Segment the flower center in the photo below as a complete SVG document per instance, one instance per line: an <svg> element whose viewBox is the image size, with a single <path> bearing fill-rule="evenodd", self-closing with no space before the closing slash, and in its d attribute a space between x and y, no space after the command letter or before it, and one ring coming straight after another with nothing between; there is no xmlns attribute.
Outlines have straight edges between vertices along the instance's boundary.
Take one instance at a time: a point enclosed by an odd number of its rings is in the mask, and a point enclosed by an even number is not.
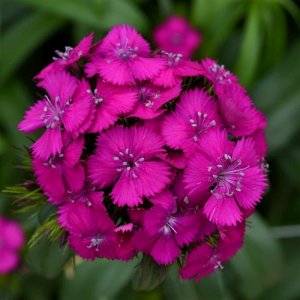
<svg viewBox="0 0 300 300"><path fill-rule="evenodd" d="M226 82L230 84L231 84L231 79L227 77L231 76L230 75L230 71L229 71L225 69L224 65L221 65L221 66L215 63L211 66L210 65L210 70L218 82L223 83L221 82Z"/></svg>
<svg viewBox="0 0 300 300"><path fill-rule="evenodd" d="M46 105L44 107L42 115L41 113L41 118L43 121L47 129L50 128L56 128L56 127L61 125L62 121L61 120L62 115L64 114L64 110L66 106L70 105L71 99L63 106L61 105L59 96L56 96L54 101L51 101L47 95L45 97L46 101Z"/></svg>
<svg viewBox="0 0 300 300"><path fill-rule="evenodd" d="M70 55L73 50L73 48L69 46L66 46L65 48L65 52L62 52L58 50L55 50L55 54L56 53L58 57L53 57L54 62L55 61L61 59L65 61L69 58Z"/></svg>
<svg viewBox="0 0 300 300"><path fill-rule="evenodd" d="M167 61L168 66L171 67L177 65L181 58L182 58L182 54L180 53L176 54L167 52L165 51L161 51L162 54L166 56L168 60Z"/></svg>
<svg viewBox="0 0 300 300"><path fill-rule="evenodd" d="M222 198L229 197L233 196L235 192L242 192L242 181L245 174L244 171L250 166L242 167L242 160L238 159L233 161L231 156L228 154L224 154L224 158L220 158L216 166L212 166L208 167L208 171L210 175L209 181L212 181L214 184L212 190L211 188L211 193L215 195L218 198Z"/></svg>
<svg viewBox="0 0 300 300"><path fill-rule="evenodd" d="M116 53L117 57L118 57L125 61L130 59L134 59L138 56L137 52L139 49L140 48L136 46L134 47L130 47L132 46L128 45L128 39L126 38L121 40L123 41L116 44Z"/></svg>
<svg viewBox="0 0 300 300"><path fill-rule="evenodd" d="M95 191L95 187L91 187L93 188L85 188L79 192L76 193L76 192L67 191L68 197L68 201L72 203L78 202L84 204L85 204L89 207L93 206L92 205L92 202L90 201L88 193L91 191Z"/></svg>
<svg viewBox="0 0 300 300"><path fill-rule="evenodd" d="M86 90L86 91L88 94L92 94L92 97L95 104L97 105L103 102L104 98L99 95L98 93L98 89L97 88L92 91L89 89Z"/></svg>
<svg viewBox="0 0 300 300"><path fill-rule="evenodd" d="M129 172L131 173L133 178L137 178L138 177L136 173L134 172L136 168L139 168L140 164L145 160L144 157L138 157L134 155L134 154L130 152L129 148L126 148L125 151L121 151L115 156L113 158L117 165L116 171L120 172L124 172L123 171Z"/></svg>
<svg viewBox="0 0 300 300"><path fill-rule="evenodd" d="M104 241L104 238L99 235L96 236L91 238L90 241L90 242L87 246L87 248L95 248L93 249L97 252L99 252L99 248L100 244Z"/></svg>
<svg viewBox="0 0 300 300"><path fill-rule="evenodd" d="M150 108L154 105L154 100L160 98L160 94L159 91L155 92L151 90L151 89L144 86L139 89L138 100L142 102L145 106L145 107Z"/></svg>
<svg viewBox="0 0 300 300"><path fill-rule="evenodd" d="M195 142L198 142L199 138L200 135L207 131L210 127L215 126L216 126L216 122L215 120L211 120L208 116L208 114L200 112L197 112L195 116L195 117L189 119L190 124L193 129L194 129L194 133L193 137L192 137Z"/></svg>
<svg viewBox="0 0 300 300"><path fill-rule="evenodd" d="M47 160L49 161L44 162L44 166L46 166L50 167L54 169L61 166L63 162L64 154L62 153L60 154L58 154L54 156L52 156Z"/></svg>
<svg viewBox="0 0 300 300"><path fill-rule="evenodd" d="M177 234L177 232L174 228L174 227L176 224L176 219L174 217L170 216L169 218L168 216L167 223L161 228L161 232L162 231L164 235L167 235L173 232L173 233Z"/></svg>

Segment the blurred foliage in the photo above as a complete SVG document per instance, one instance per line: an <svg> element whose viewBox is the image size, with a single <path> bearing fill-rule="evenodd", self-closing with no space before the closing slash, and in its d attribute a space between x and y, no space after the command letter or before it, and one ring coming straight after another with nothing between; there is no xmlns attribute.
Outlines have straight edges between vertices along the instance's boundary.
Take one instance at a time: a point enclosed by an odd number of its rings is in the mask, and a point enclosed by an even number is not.
<svg viewBox="0 0 300 300"><path fill-rule="evenodd" d="M12 215L13 209L22 209L6 195L0 194L0 212L22 221L32 247L24 247L23 264L18 271L6 277L0 277L0 299L26 299L30 300L63 299L131 299L157 300L164 299L196 299L295 300L300 299L300 232L289 225L300 224L300 139L296 139L300 133L300 10L296 0L192 0L187 1L161 0L2 0L1 5L1 23L0 88L0 189L21 181L24 176L22 170L12 167L20 164L22 158L18 149L30 144L30 140L15 129L26 108L37 99L32 77L51 60L54 50L76 44L82 36L93 31L99 39L113 24L128 22L149 38L154 27L171 14L178 14L186 17L202 33L203 43L194 58L212 56L235 72L246 87L259 108L267 115L269 123L267 134L269 144L270 190L258 208L260 214L250 218L244 247L224 269L198 283L178 281L175 265L169 271L154 268L149 261L135 261L124 263L101 260L94 262L83 262L74 257L70 251L61 246L64 236L62 231L49 232L48 227L55 218L55 212L48 204L40 213L25 212L21 215ZM148 292L136 290L137 281L144 289L156 288ZM139 267L145 263L150 271L144 274ZM50 241L45 235L50 235L54 241ZM42 225L40 232L34 230Z"/></svg>

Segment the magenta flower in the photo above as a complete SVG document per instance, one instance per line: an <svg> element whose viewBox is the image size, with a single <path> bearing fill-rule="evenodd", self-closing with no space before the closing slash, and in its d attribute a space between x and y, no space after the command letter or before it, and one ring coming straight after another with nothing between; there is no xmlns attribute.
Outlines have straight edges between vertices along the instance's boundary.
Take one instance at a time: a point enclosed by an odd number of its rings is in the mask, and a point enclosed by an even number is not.
<svg viewBox="0 0 300 300"><path fill-rule="evenodd" d="M115 230L118 236L118 245L116 251L116 257L121 260L123 261L127 261L131 259L135 256L136 252L133 246L132 242L132 238L134 231L134 224L132 223L128 223L117 227Z"/></svg>
<svg viewBox="0 0 300 300"><path fill-rule="evenodd" d="M235 255L238 250L242 247L245 230L245 225L246 224L242 223L238 226L234 227L230 227L224 228L224 232L220 232L220 237L216 248L204 242L192 250L188 255L186 259L184 268L180 270L180 274L183 279L188 279L195 278L195 281L198 281L202 278L212 273L218 269L223 269L223 264L227 262L231 257Z"/></svg>
<svg viewBox="0 0 300 300"><path fill-rule="evenodd" d="M67 70L67 68L71 66L82 58L87 56L91 48L94 35L91 32L91 34L81 40L77 46L73 48L68 46L65 47L65 51L63 52L56 50L55 52L57 56L58 57L53 57L54 62L53 62L43 69L39 74L34 77L37 79L45 79L45 78L48 74L53 72Z"/></svg>
<svg viewBox="0 0 300 300"><path fill-rule="evenodd" d="M150 47L147 41L133 28L128 25L116 25L101 42L97 48L95 55L87 65L86 71L89 76L92 76L98 74L110 83L121 85L135 83L136 80L144 80L151 79L158 74L165 64L161 59L150 57Z"/></svg>
<svg viewBox="0 0 300 300"><path fill-rule="evenodd" d="M116 251L118 239L115 229L116 228L114 224L103 207L94 205L92 209L85 205L81 205L79 209L68 210L65 218L70 234L68 238L69 244L82 258L92 260L96 258L107 258L111 259L116 258Z"/></svg>
<svg viewBox="0 0 300 300"><path fill-rule="evenodd" d="M216 102L205 92L199 89L195 89L184 93L177 104L175 111L168 115L166 117L162 125L162 134L168 146L174 149L182 149L188 156L192 155L196 151L201 140L207 132L216 127L221 125L220 118L218 114Z"/></svg>
<svg viewBox="0 0 300 300"><path fill-rule="evenodd" d="M83 137L72 141L68 135L64 134L64 146L58 154L50 156L47 160L34 157L32 164L33 164L34 172L38 183L47 195L55 199L63 196L68 191L79 191L83 187L84 179L84 169L80 162L80 159L84 145L84 141Z"/></svg>
<svg viewBox="0 0 300 300"><path fill-rule="evenodd" d="M27 111L24 118L19 124L18 129L26 133L31 133L44 126L46 130L43 134L32 146L34 155L42 159L47 159L51 156L59 154L63 146L62 129L75 136L84 131L86 127L85 121L90 121L92 110L91 96L86 92L90 85L85 81L80 82L75 78L65 72L50 73L39 85L45 89L49 96L46 95L44 99L40 100Z"/></svg>
<svg viewBox="0 0 300 300"><path fill-rule="evenodd" d="M56 197L53 197L49 198L49 201L56 205L60 206L61 205L67 206L69 203L71 207L73 203L80 203L85 205L91 208L94 204L98 204L102 203L103 197L103 192L96 189L96 187L92 185L91 184L88 180L85 180L83 185L81 189L79 190L67 190L64 195Z"/></svg>
<svg viewBox="0 0 300 300"><path fill-rule="evenodd" d="M153 38L158 48L162 49L169 52L177 53L181 53L185 57L191 57L196 49L198 48L201 42L201 37L200 32L190 26L187 20L181 17L177 16L173 16L168 18L164 23L156 27L153 34Z"/></svg>
<svg viewBox="0 0 300 300"><path fill-rule="evenodd" d="M166 190L150 200L156 204L146 212L145 212L143 220L143 229L138 232L135 237L134 243L138 250L140 250L150 254L157 263L165 265L171 264L180 254L180 247L187 245L194 241L198 232L199 228L198 216L195 214L188 214L178 211L176 205L176 201L173 195L170 191Z"/></svg>
<svg viewBox="0 0 300 300"><path fill-rule="evenodd" d="M67 191L63 197L59 200L55 199L57 201L50 201L60 206L58 212L59 216L58 221L61 226L69 230L72 230L72 223L71 226L68 222L68 217L70 213L75 212L80 212L82 209L82 207L87 207L93 210L96 206L96 209L102 208L105 211L105 207L103 203L103 198L104 194L102 191L98 191L87 182L85 185L80 191L76 192Z"/></svg>
<svg viewBox="0 0 300 300"><path fill-rule="evenodd" d="M98 77L96 89L92 91L90 89L86 91L92 95L96 113L92 124L88 131L93 133L101 131L108 128L115 123L120 116L130 112L133 108L137 101L137 97L136 93L132 88L124 86L115 86L104 81L99 78Z"/></svg>
<svg viewBox="0 0 300 300"><path fill-rule="evenodd" d="M235 225L243 219L242 209L251 209L259 202L267 185L266 182L266 176L263 171L258 165L257 160L258 158L255 149L255 143L251 138L239 140L235 145L231 142L227 140L227 131L215 130L205 136L200 143L200 150L189 162L184 175L186 186L190 193L194 193L198 195L207 195L208 199L204 207L204 214L208 217L210 221L219 225Z"/></svg>
<svg viewBox="0 0 300 300"><path fill-rule="evenodd" d="M150 131L142 127L125 128L118 126L111 129L100 135L97 142L97 148L95 154L90 157L88 164L89 172L92 183L101 189L114 185L111 194L114 203L119 206L129 205L130 207L143 203L143 197L148 197L160 192L170 183L170 176L171 172L169 166L164 162L157 159L157 155L163 152L163 144L160 138Z"/></svg>
<svg viewBox="0 0 300 300"><path fill-rule="evenodd" d="M255 144L256 152L258 156L259 161L263 161L267 154L267 144L265 132L263 129L257 129L251 136L251 138L254 140Z"/></svg>
<svg viewBox="0 0 300 300"><path fill-rule="evenodd" d="M235 136L239 137L243 136L250 135L260 128L264 128L266 124L265 118L263 114L255 108L253 103L250 98L246 93L245 89L237 85L233 85L228 88L221 90L218 94L218 101L220 112L223 118L225 126L229 133Z"/></svg>
<svg viewBox="0 0 300 300"><path fill-rule="evenodd" d="M136 85L133 89L136 91L138 100L136 105L134 109L127 115L130 117L138 117L142 119L150 119L155 118L160 115L165 111L160 109L164 104L176 98L180 94L181 90L180 83L171 88L164 88L153 85L151 82L143 82Z"/></svg>
<svg viewBox="0 0 300 300"><path fill-rule="evenodd" d="M16 222L4 219L1 215L0 217L0 275L8 273L14 270L18 266L19 260L19 249L23 246L25 238L22 230L20 226Z"/></svg>
<svg viewBox="0 0 300 300"><path fill-rule="evenodd" d="M210 58L207 58L202 60L199 75L201 75L205 77L211 81L216 91L219 89L233 85L238 83L238 78L229 71L222 65L218 65L216 61Z"/></svg>
<svg viewBox="0 0 300 300"><path fill-rule="evenodd" d="M159 58L165 62L165 67L161 71L158 76L157 76L151 81L156 85L166 87L172 87L182 82L182 78L186 76L196 76L200 75L200 64L197 62L189 60L190 59L183 58L182 54L178 53L170 53L165 51L161 51L156 57Z"/></svg>

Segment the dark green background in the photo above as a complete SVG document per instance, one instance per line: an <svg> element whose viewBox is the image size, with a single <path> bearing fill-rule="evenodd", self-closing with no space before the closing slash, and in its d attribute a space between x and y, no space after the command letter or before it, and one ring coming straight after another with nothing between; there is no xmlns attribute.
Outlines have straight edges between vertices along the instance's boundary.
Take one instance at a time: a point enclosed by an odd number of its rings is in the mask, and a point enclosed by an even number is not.
<svg viewBox="0 0 300 300"><path fill-rule="evenodd" d="M65 45L73 46L85 35L93 31L99 39L116 23L129 23L137 28L146 38L150 39L153 28L171 14L178 14L188 18L192 25L202 31L203 43L195 55L196 60L206 56L212 56L238 75L239 79L248 89L257 106L268 116L267 136L269 145L270 189L258 208L258 213L249 219L245 247L224 269L196 285L191 282L181 282L177 279L175 268L170 269L164 283L151 291L136 291L136 287L151 288L164 275L163 271L150 266L146 275L137 278L136 260L125 265L117 262L98 261L91 263L79 263L74 274L74 269L68 252L43 237L33 248L24 247L22 254L23 263L19 270L9 276L0 278L0 299L26 299L30 300L59 299L85 300L100 299L162 299L183 300L203 299L207 300L234 299L285 300L300 299L300 81L300 15L298 2L290 0L196 0L192 1L148 0L5 0L1 2L0 105L0 189L20 182L24 177L24 173L14 167L20 162L19 151L15 148L30 144L29 139L17 131L16 127L27 107L37 99L33 78L50 61L55 49L62 50ZM27 214L17 215L13 213L14 205L6 195L0 194L0 212L22 222L28 237L41 221L41 215L32 217Z"/></svg>

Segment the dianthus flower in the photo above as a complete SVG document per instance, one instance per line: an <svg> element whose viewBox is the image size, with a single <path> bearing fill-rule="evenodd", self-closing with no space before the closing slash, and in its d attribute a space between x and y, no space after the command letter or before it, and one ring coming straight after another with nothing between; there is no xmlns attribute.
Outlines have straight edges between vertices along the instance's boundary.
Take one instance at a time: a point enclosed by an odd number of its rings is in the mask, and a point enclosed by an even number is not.
<svg viewBox="0 0 300 300"><path fill-rule="evenodd" d="M0 274L5 274L10 272L14 270L18 266L19 260L19 249L23 246L25 238L22 230L18 223L11 220L7 220L0 216Z"/></svg>
<svg viewBox="0 0 300 300"><path fill-rule="evenodd" d="M106 80L111 83L120 85L129 84L134 84L136 80L145 80L154 78L164 66L164 62L158 58L150 57L151 50L148 42L134 29L127 25L116 25L100 43L96 50L96 56L93 57L91 63L87 63L87 74L91 75L98 74L102 76Z"/></svg>
<svg viewBox="0 0 300 300"><path fill-rule="evenodd" d="M115 183L111 193L114 203L120 206L128 205L135 206L143 202L143 197L149 197L163 190L170 182L170 168L165 162L158 160L157 155L163 152L163 144L162 140L149 130L142 127L127 128L115 127L99 135L95 154L91 156L88 163L90 178L95 185L100 188L105 188Z"/></svg>
<svg viewBox="0 0 300 300"><path fill-rule="evenodd" d="M58 71L67 70L67 68L73 65L77 62L82 58L87 56L91 48L94 35L91 32L91 34L83 38L76 47L74 47L66 46L64 52L58 50L54 51L57 56L53 57L54 62L53 62L43 69L39 74L34 77L37 79L43 79L50 73Z"/></svg>
<svg viewBox="0 0 300 300"><path fill-rule="evenodd" d="M168 115L166 117L162 125L162 133L167 145L175 149L181 149L188 155L192 154L196 151L200 141L205 134L217 126L221 126L221 121L218 114L217 105L212 97L211 97L205 92L199 89L188 91L182 94L180 100L177 104L175 111Z"/></svg>
<svg viewBox="0 0 300 300"><path fill-rule="evenodd" d="M172 16L166 20L163 24L161 24L155 28L153 35L154 42L156 43L157 47L166 51L176 53L181 53L185 57L191 57L193 53L199 46L201 42L201 37L200 32L190 26L187 20L181 17L177 16Z"/></svg>
<svg viewBox="0 0 300 300"><path fill-rule="evenodd" d="M226 131L216 129L205 136L200 142L200 150L189 162L185 172L184 178L186 186L190 193L195 193L199 195L209 195L207 201L204 206L204 214L208 217L210 221L219 225L235 225L243 219L243 214L242 209L251 209L259 202L266 187L266 176L262 168L259 167L257 161L258 157L255 150L255 142L250 138L245 138L239 141L235 144L228 140Z"/></svg>
<svg viewBox="0 0 300 300"><path fill-rule="evenodd" d="M26 133L31 133L41 128L47 129L43 134L32 146L34 154L40 158L47 159L52 155L56 155L60 153L63 147L62 129L74 135L78 135L86 126L85 121L90 122L89 115L91 113L92 103L89 94L86 92L90 85L84 80L80 81L76 78L65 72L50 73L44 80L39 83L40 87L44 88L47 92L43 100L40 100L27 111L24 118L19 125L19 129Z"/></svg>

